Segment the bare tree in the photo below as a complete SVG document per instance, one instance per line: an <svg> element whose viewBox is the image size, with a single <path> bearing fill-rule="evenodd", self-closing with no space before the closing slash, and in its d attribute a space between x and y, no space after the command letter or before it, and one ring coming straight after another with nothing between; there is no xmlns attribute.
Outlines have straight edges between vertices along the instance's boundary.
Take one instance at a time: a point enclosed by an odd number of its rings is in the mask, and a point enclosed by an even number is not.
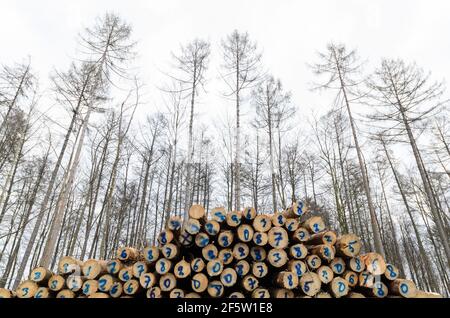
<svg viewBox="0 0 450 318"><path fill-rule="evenodd" d="M226 96L234 96L236 108L235 155L234 159L235 203L234 210L240 210L240 199L241 193L240 184L241 180L240 165L240 157L241 153L240 142L241 132L240 117L242 92L253 85L261 78L261 66L260 68L261 55L257 50L257 45L250 40L248 33L239 33L236 29L222 41L222 47L224 63L223 66L226 72L222 77L230 91Z"/></svg>

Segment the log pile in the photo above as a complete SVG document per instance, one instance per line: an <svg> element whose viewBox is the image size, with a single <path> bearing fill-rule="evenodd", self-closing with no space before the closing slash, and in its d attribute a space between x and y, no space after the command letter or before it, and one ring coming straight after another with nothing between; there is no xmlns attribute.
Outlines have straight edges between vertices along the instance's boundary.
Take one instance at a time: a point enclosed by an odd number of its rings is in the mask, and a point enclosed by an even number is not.
<svg viewBox="0 0 450 318"><path fill-rule="evenodd" d="M189 209L189 218L183 223L180 217L169 218L166 229L158 235L158 246L149 246L141 250L131 247L118 248L116 259L82 261L70 256L60 258L56 274L41 266L30 272L28 280L23 281L15 291L0 288L0 297L37 298L125 298L136 297L159 298L163 297L178 298L222 297L235 298L318 298L345 297L354 298L373 297L377 298L392 297L442 297L438 294L418 290L414 282L399 277L399 270L392 264L386 263L382 256L374 252L361 254L361 239L353 234L340 235L326 228L321 216L309 216L308 209L301 201L284 211L271 214L258 214L254 208L247 208L242 211L227 212L224 208L215 208L207 215L203 206L195 205Z"/></svg>

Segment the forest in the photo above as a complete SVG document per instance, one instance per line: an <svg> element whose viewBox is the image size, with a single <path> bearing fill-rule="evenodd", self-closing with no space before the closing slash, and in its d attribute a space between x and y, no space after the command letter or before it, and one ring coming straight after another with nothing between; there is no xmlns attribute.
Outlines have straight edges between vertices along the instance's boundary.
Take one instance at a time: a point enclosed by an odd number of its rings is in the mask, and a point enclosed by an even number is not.
<svg viewBox="0 0 450 318"><path fill-rule="evenodd" d="M72 255L80 259L111 259L119 246L145 247L153 244L171 215L185 216L191 204L201 204L207 211L222 206L229 211L238 211L251 205L259 213L281 211L299 199L305 202L333 228L343 233L354 233L363 238L363 249L376 251L398 266L401 274L415 281L418 287L450 296L450 155L449 98L444 83L412 61L384 58L371 73L365 70L363 57L355 50L338 43L330 43L309 63L314 85L297 88L324 94L328 112L319 116L302 112L302 106L292 102L292 94L263 62L263 50L246 31L235 30L224 36L218 47L204 39L194 38L188 43L182 43L179 50L167 53L172 63L162 71L167 80L157 88L162 97L160 108L145 103L145 85L135 73L135 59L139 46L130 23L115 14L107 13L72 37L80 52L65 69L49 70L51 87L43 89L34 71L32 57L0 68L0 287L15 288L37 265L54 268L60 256ZM206 94L220 94L207 89L210 76L219 76L225 88L221 98L232 103L231 116L220 122L201 122L197 110L199 99ZM212 57L219 58L220 69L209 68Z"/></svg>

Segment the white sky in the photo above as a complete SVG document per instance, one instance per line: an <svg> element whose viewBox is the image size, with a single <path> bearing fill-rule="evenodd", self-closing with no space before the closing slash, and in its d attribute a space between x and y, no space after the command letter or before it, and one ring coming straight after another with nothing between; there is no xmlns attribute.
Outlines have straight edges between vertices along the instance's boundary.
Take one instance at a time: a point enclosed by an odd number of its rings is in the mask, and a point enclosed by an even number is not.
<svg viewBox="0 0 450 318"><path fill-rule="evenodd" d="M263 60L265 67L283 82L285 87L293 92L293 102L299 106L300 114L310 113L311 108L328 107L330 100L308 90L309 84L314 78L307 64L315 61L315 52L324 49L326 44L331 41L344 43L350 48L357 48L361 57L375 64L383 57L401 57L407 61L415 61L426 70L432 70L435 79L447 78L450 68L450 1L375 1L345 0L335 1L264 1L260 0L248 1L239 0L215 1L208 0L170 1L135 0L131 1L100 0L59 1L55 0L0 0L0 64L6 64L32 57L32 66L40 77L43 89L48 86L48 75L52 69L66 70L72 58L76 56L76 36L84 27L92 25L96 17L110 11L118 13L133 26L139 56L135 63L143 82L147 84L146 104L139 111L143 113L160 104L160 94L155 87L160 84L162 76L158 69L168 70L170 51L176 51L179 46L197 37L211 40L213 53L209 73L208 95L204 96L198 110L203 120L217 120L212 112L227 109L232 113L233 109L220 95L222 87L217 74L221 61L220 40L234 29L248 32L264 51Z"/></svg>

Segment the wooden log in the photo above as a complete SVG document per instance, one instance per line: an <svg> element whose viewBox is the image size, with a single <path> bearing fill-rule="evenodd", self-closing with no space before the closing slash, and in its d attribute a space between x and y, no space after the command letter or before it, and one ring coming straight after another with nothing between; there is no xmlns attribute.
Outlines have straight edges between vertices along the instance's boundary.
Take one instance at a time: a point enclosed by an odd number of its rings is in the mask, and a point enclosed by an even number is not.
<svg viewBox="0 0 450 318"><path fill-rule="evenodd" d="M323 265L319 267L316 272L319 278L323 284L327 284L331 282L332 281L334 277L334 273L330 267L325 265Z"/></svg>
<svg viewBox="0 0 450 318"><path fill-rule="evenodd" d="M389 283L389 293L397 296L401 296L405 298L415 298L417 294L417 289L415 284L411 280L403 279L396 279Z"/></svg>
<svg viewBox="0 0 450 318"><path fill-rule="evenodd" d="M345 234L338 238L335 245L336 245L336 251L339 256L348 257L353 257L357 256L360 252L362 246L360 238L357 235L353 234Z"/></svg>
<svg viewBox="0 0 450 318"><path fill-rule="evenodd" d="M352 288L354 288L356 285L357 287L358 279L358 274L355 273L355 272L348 270L344 272L342 276L347 282L349 287Z"/></svg>
<svg viewBox="0 0 450 318"><path fill-rule="evenodd" d="M325 230L325 224L323 220L320 216L313 216L309 218L304 222L303 221L302 227L306 228L311 234L316 233L318 233L324 230Z"/></svg>
<svg viewBox="0 0 450 318"><path fill-rule="evenodd" d="M160 258L156 263L155 265L155 269L158 274L163 275L168 273L171 269L173 264L172 263L170 260L164 258Z"/></svg>
<svg viewBox="0 0 450 318"><path fill-rule="evenodd" d="M48 288L46 287L39 287L34 296L34 298L53 298L54 296L53 292Z"/></svg>
<svg viewBox="0 0 450 318"><path fill-rule="evenodd" d="M15 296L12 291L9 290L4 288L0 288L0 298L13 298Z"/></svg>
<svg viewBox="0 0 450 318"><path fill-rule="evenodd" d="M195 235L199 233L201 229L201 224L199 220L191 218L190 218L186 221L185 225L184 230L191 235Z"/></svg>
<svg viewBox="0 0 450 318"><path fill-rule="evenodd" d="M243 243L237 243L233 248L233 255L236 260L241 260L246 258L249 254L250 249L249 248L247 244Z"/></svg>
<svg viewBox="0 0 450 318"><path fill-rule="evenodd" d="M172 242L174 239L174 232L168 229L161 231L160 234L158 236L157 240L160 245L165 245ZM182 230L181 232L183 232ZM180 234L181 236L181 233Z"/></svg>
<svg viewBox="0 0 450 318"><path fill-rule="evenodd" d="M83 285L86 280L86 278L84 277L72 274L66 280L66 285L68 289L76 293L77 292L81 290Z"/></svg>
<svg viewBox="0 0 450 318"><path fill-rule="evenodd" d="M288 260L288 256L286 252L282 249L270 249L268 253L268 260L271 265L277 268L284 266L287 262Z"/></svg>
<svg viewBox="0 0 450 318"><path fill-rule="evenodd" d="M189 263L183 259L176 263L174 269L174 274L176 278L183 279L191 275L191 267Z"/></svg>
<svg viewBox="0 0 450 318"><path fill-rule="evenodd" d="M325 230L324 231L314 234L311 235L308 240L306 240L304 244L309 245L318 245L325 244L334 245L337 241L337 237L335 231Z"/></svg>
<svg viewBox="0 0 450 318"><path fill-rule="evenodd" d="M60 275L55 274L51 276L48 281L48 285L49 289L56 292L62 290L65 286L65 281L64 277Z"/></svg>
<svg viewBox="0 0 450 318"><path fill-rule="evenodd" d="M140 285L145 289L148 289L154 286L157 282L157 278L155 274L150 272L146 273L145 273L140 276L139 281Z"/></svg>
<svg viewBox="0 0 450 318"><path fill-rule="evenodd" d="M190 264L191 266L192 271L196 273L202 272L206 265L203 259L201 258L196 258L192 260Z"/></svg>
<svg viewBox="0 0 450 318"><path fill-rule="evenodd" d="M292 206L285 210L283 214L286 218L297 218L302 216L306 213L307 213L309 209L308 208L302 201L297 201L292 204Z"/></svg>
<svg viewBox="0 0 450 318"><path fill-rule="evenodd" d="M217 207L213 209L212 209L210 214L213 220L220 223L224 222L226 219L227 212L225 208L223 207Z"/></svg>
<svg viewBox="0 0 450 318"><path fill-rule="evenodd" d="M188 213L190 218L200 220L200 219L204 219L206 215L205 214L205 210L203 206L196 204L195 204L191 206Z"/></svg>
<svg viewBox="0 0 450 318"><path fill-rule="evenodd" d="M329 262L333 260L335 256L335 251L333 246L328 244L324 244L320 245L314 246L309 247L309 252L310 250L311 254L319 256L321 259Z"/></svg>
<svg viewBox="0 0 450 318"><path fill-rule="evenodd" d="M224 285L219 280L216 280L209 282L207 289L207 293L213 298L218 298L223 296L224 292Z"/></svg>
<svg viewBox="0 0 450 318"><path fill-rule="evenodd" d="M217 240L217 244L222 247L229 247L232 245L234 237L234 235L232 231L226 230L227 231L222 231L219 235Z"/></svg>
<svg viewBox="0 0 450 318"><path fill-rule="evenodd" d="M253 236L253 243L254 243L259 246L265 246L268 242L268 234L265 232L255 232Z"/></svg>
<svg viewBox="0 0 450 318"><path fill-rule="evenodd" d="M178 242L182 245L186 247L190 247L193 243L194 241L194 237L186 231L185 230L181 230L180 234L178 237Z"/></svg>
<svg viewBox="0 0 450 318"><path fill-rule="evenodd" d="M372 287L361 288L361 292L365 295L372 297L383 298L387 296L388 294L388 290L387 286L382 282L380 281L375 281Z"/></svg>
<svg viewBox="0 0 450 318"><path fill-rule="evenodd" d="M214 220L208 220L210 221L206 222L204 228L206 233L211 236L216 236L220 231L220 224L218 221Z"/></svg>
<svg viewBox="0 0 450 318"><path fill-rule="evenodd" d="M95 292L97 293L94 293L88 296L88 298L95 298L93 299L100 298L110 298L110 295L105 293L99 292Z"/></svg>
<svg viewBox="0 0 450 318"><path fill-rule="evenodd" d="M75 298L75 293L72 291L68 289L63 289L57 293L56 298Z"/></svg>
<svg viewBox="0 0 450 318"><path fill-rule="evenodd" d="M359 287L372 288L374 284L375 280L374 276L370 273L368 271L364 271L360 273L358 277L358 285Z"/></svg>
<svg viewBox="0 0 450 318"><path fill-rule="evenodd" d="M185 298L185 291L179 288L175 288L170 291L169 298Z"/></svg>
<svg viewBox="0 0 450 318"><path fill-rule="evenodd" d="M58 265L58 273L64 275L68 275L73 273L78 274L82 273L81 272L81 268L83 264L83 262L79 260L69 256L64 256L59 260Z"/></svg>
<svg viewBox="0 0 450 318"><path fill-rule="evenodd" d="M177 216L171 216L168 221L167 226L167 228L173 232L176 232L180 230L182 226L182 221L181 217Z"/></svg>
<svg viewBox="0 0 450 318"><path fill-rule="evenodd" d="M225 268L220 275L220 280L222 284L226 287L231 287L235 285L237 281L238 276L234 268Z"/></svg>
<svg viewBox="0 0 450 318"><path fill-rule="evenodd" d="M201 298L201 297L198 293L192 292L187 294L186 294L185 298Z"/></svg>
<svg viewBox="0 0 450 318"><path fill-rule="evenodd" d="M275 282L275 284L279 287L286 289L291 290L297 287L299 283L298 277L295 273L288 271L282 271L276 275Z"/></svg>
<svg viewBox="0 0 450 318"><path fill-rule="evenodd" d="M258 279L254 276L250 274L248 274L242 278L241 285L241 286L244 290L248 292L252 292L254 290L259 287L259 283Z"/></svg>
<svg viewBox="0 0 450 318"><path fill-rule="evenodd" d="M107 263L106 268L107 266L107 272L112 275L117 275L123 267L124 267L122 262L119 260L109 260Z"/></svg>
<svg viewBox="0 0 450 318"><path fill-rule="evenodd" d="M374 275L383 275L386 270L386 264L383 258L380 254L372 252L373 253L369 253L362 255L361 254L361 259L364 263L367 271Z"/></svg>
<svg viewBox="0 0 450 318"><path fill-rule="evenodd" d="M255 277L259 279L265 277L269 272L268 266L263 262L254 262L252 265L252 273Z"/></svg>
<svg viewBox="0 0 450 318"><path fill-rule="evenodd" d="M299 260L290 260L287 265L287 270L294 273L299 277L300 277L307 271L307 267L305 263L303 261Z"/></svg>
<svg viewBox="0 0 450 318"><path fill-rule="evenodd" d="M384 278L390 281L392 281L398 278L399 276L399 272L398 268L391 264L386 264L386 269L384 273Z"/></svg>
<svg viewBox="0 0 450 318"><path fill-rule="evenodd" d="M34 269L33 269L30 274L29 276L29 280L31 280L38 284L40 286L46 286L48 283L49 278L52 276L52 272L47 269L43 267L38 267Z"/></svg>
<svg viewBox="0 0 450 318"><path fill-rule="evenodd" d="M244 294L243 294L240 292L234 292L230 294L228 298L245 298Z"/></svg>
<svg viewBox="0 0 450 318"><path fill-rule="evenodd" d="M107 273L107 266L108 262L104 260L97 260L92 259L85 261L82 267L82 272L84 276L88 279L95 279L100 276L106 273Z"/></svg>
<svg viewBox="0 0 450 318"><path fill-rule="evenodd" d="M229 264L233 261L234 258L232 249L228 248L219 250L218 259L221 260L224 265L228 265Z"/></svg>
<svg viewBox="0 0 450 318"><path fill-rule="evenodd" d="M272 218L268 215L264 214L261 214L256 216L253 222L253 228L258 232L268 232L272 226L271 219Z"/></svg>
<svg viewBox="0 0 450 318"><path fill-rule="evenodd" d="M112 285L109 291L109 295L113 298L117 298L121 297L121 296L123 292L123 284L119 281L115 281Z"/></svg>
<svg viewBox="0 0 450 318"><path fill-rule="evenodd" d="M154 246L150 246L145 248L144 247L143 254L142 252L145 261L149 263L153 263L157 261L159 259L160 255L160 251L158 247Z"/></svg>
<svg viewBox="0 0 450 318"><path fill-rule="evenodd" d="M267 258L267 254L266 250L262 247L258 246L255 246L250 249L250 254L253 260L256 261L263 261Z"/></svg>
<svg viewBox="0 0 450 318"><path fill-rule="evenodd" d="M116 278L109 274L103 274L98 280L98 290L101 292L109 292L111 289L114 283L118 281Z"/></svg>
<svg viewBox="0 0 450 318"><path fill-rule="evenodd" d="M254 235L254 231L253 227L247 224L241 224L237 229L237 236L240 241L244 242L248 242L252 241L253 235Z"/></svg>
<svg viewBox="0 0 450 318"><path fill-rule="evenodd" d="M93 279L87 279L83 284L81 290L84 295L88 296L97 292L98 290L99 292L99 283L97 280Z"/></svg>
<svg viewBox="0 0 450 318"><path fill-rule="evenodd" d="M208 234L203 232L199 232L195 237L195 245L201 248L202 248L209 244L210 242L210 240Z"/></svg>
<svg viewBox="0 0 450 318"><path fill-rule="evenodd" d="M256 209L252 207L248 207L243 210L242 215L245 221L250 221L254 219L257 215Z"/></svg>
<svg viewBox="0 0 450 318"><path fill-rule="evenodd" d="M303 259L307 256L308 252L307 248L302 244L300 243L296 243L298 244L291 245L289 248L289 256L295 259Z"/></svg>
<svg viewBox="0 0 450 318"><path fill-rule="evenodd" d="M349 292L347 296L347 298L365 298L365 296L363 294L355 292Z"/></svg>
<svg viewBox="0 0 450 318"><path fill-rule="evenodd" d="M276 212L272 215L271 219L272 225L275 227L282 227L284 226L286 222L286 218L284 217L282 212Z"/></svg>
<svg viewBox="0 0 450 318"><path fill-rule="evenodd" d="M336 257L331 261L330 266L334 273L338 275L339 275L343 274L346 268L346 266L345 262L342 258L338 257Z"/></svg>
<svg viewBox="0 0 450 318"><path fill-rule="evenodd" d="M290 219L286 219L285 225L284 225L287 231L290 232L294 232L299 228L300 224L299 220L294 218L288 218Z"/></svg>
<svg viewBox="0 0 450 318"><path fill-rule="evenodd" d="M160 247L161 252L164 258L169 259L167 260L172 260L178 257L180 252L180 250L178 246L172 243L169 243L165 245Z"/></svg>
<svg viewBox="0 0 450 318"><path fill-rule="evenodd" d="M348 281L340 277L334 277L330 284L330 291L332 295L336 298L340 298L346 296L349 291Z"/></svg>
<svg viewBox="0 0 450 318"><path fill-rule="evenodd" d="M169 273L162 275L159 282L159 286L162 292L168 292L175 288L177 283L176 277L171 273Z"/></svg>
<svg viewBox="0 0 450 318"><path fill-rule="evenodd" d="M232 212L228 212L226 216L226 223L229 227L233 228L237 227L241 224L242 220L242 215L240 212L236 211L230 211Z"/></svg>
<svg viewBox="0 0 450 318"><path fill-rule="evenodd" d="M274 288L270 290L270 292L273 298L294 298L294 292L291 290L280 288Z"/></svg>
<svg viewBox="0 0 450 318"><path fill-rule="evenodd" d="M146 297L149 298L162 298L162 293L160 288L156 286L149 288L146 293Z"/></svg>
<svg viewBox="0 0 450 318"><path fill-rule="evenodd" d="M236 272L239 277L243 277L249 273L250 271L250 264L245 260L241 260L236 263L234 268Z"/></svg>
<svg viewBox="0 0 450 318"><path fill-rule="evenodd" d="M203 248L202 249L202 255L205 260L208 261L212 260L218 257L218 250L216 246L212 244L209 244Z"/></svg>
<svg viewBox="0 0 450 318"><path fill-rule="evenodd" d="M300 279L299 284L301 291L305 294L309 296L313 296L317 294L320 291L321 287L321 281L316 273L312 272L306 272Z"/></svg>
<svg viewBox="0 0 450 318"><path fill-rule="evenodd" d="M322 262L319 256L315 255L308 255L306 258L306 263L309 269L313 271L320 267L322 263Z"/></svg>
<svg viewBox="0 0 450 318"><path fill-rule="evenodd" d="M132 273L135 278L139 279L142 274L147 272L148 271L148 267L146 262L141 261L137 261L139 262L134 263L132 267Z"/></svg>
<svg viewBox="0 0 450 318"><path fill-rule="evenodd" d="M357 273L359 273L365 270L365 265L363 261L361 260L360 256L357 256L350 258L347 262L349 269Z"/></svg>
<svg viewBox="0 0 450 318"><path fill-rule="evenodd" d="M223 264L221 260L217 258L217 259L210 260L207 264L207 272L210 277L212 277L219 276L223 270Z"/></svg>
<svg viewBox="0 0 450 318"><path fill-rule="evenodd" d="M284 228L280 227L273 227L269 230L268 235L268 243L274 248L283 249L287 247L289 243L289 237L287 232Z"/></svg>
<svg viewBox="0 0 450 318"><path fill-rule="evenodd" d="M121 269L118 274L118 278L123 282L125 282L131 279L132 279L133 275L133 268L132 266L128 266Z"/></svg>
<svg viewBox="0 0 450 318"><path fill-rule="evenodd" d="M310 234L307 229L303 227L299 227L296 231L295 230L292 237L293 241L300 243L306 242L310 237Z"/></svg>
<svg viewBox="0 0 450 318"><path fill-rule="evenodd" d="M257 298L264 299L271 298L270 292L268 289L259 287L252 292L251 297L252 298Z"/></svg>
<svg viewBox="0 0 450 318"><path fill-rule="evenodd" d="M139 250L136 249L131 247L122 247L118 249L117 254L117 258L122 261L136 261L139 259L140 255Z"/></svg>
<svg viewBox="0 0 450 318"><path fill-rule="evenodd" d="M208 279L206 275L202 273L198 273L194 275L191 280L191 287L193 291L197 293L201 293L205 291L207 289L208 285Z"/></svg>

